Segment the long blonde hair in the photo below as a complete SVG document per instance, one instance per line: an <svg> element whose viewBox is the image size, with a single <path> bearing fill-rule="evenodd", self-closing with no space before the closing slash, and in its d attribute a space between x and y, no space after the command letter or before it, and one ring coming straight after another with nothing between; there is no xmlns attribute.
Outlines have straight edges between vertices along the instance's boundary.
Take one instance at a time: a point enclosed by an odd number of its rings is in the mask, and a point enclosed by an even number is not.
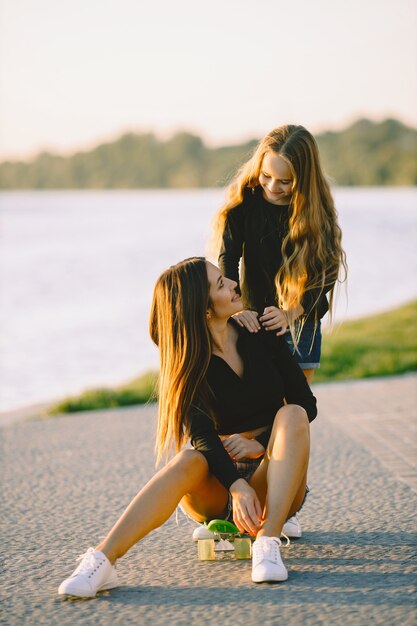
<svg viewBox="0 0 417 626"><path fill-rule="evenodd" d="M287 310L300 304L305 292L318 289L318 295L314 304L316 305L322 293L330 286L329 309L332 314L335 280L345 281L347 270L346 257L341 244L341 231L337 221L337 213L328 183L321 168L317 144L313 136L303 126L287 125L273 130L261 140L253 155L240 169L228 187L226 202L215 218L215 231L214 235L217 252L219 249L229 211L243 201L245 188L254 189L258 186L263 160L268 151L280 155L288 164L293 176L293 184L289 215L289 230L282 243L282 254L283 262L276 275L275 282L278 307Z"/></svg>
<svg viewBox="0 0 417 626"><path fill-rule="evenodd" d="M207 323L207 311L210 304L206 260L202 257L194 257L185 260L167 269L159 278L154 289L150 318L150 335L155 344L159 347L160 359L160 368L158 386L159 405L157 433L155 446L157 461L171 452L178 452L187 437L187 420L192 405L196 403L203 410L211 414L210 403L210 391L205 377L211 356L211 338Z"/></svg>

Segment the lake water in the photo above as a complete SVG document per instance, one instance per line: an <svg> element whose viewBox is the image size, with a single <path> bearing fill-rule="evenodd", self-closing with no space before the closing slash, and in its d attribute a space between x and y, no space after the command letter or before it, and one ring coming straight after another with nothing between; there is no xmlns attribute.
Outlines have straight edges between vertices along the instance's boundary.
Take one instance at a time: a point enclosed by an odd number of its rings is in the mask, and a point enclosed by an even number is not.
<svg viewBox="0 0 417 626"><path fill-rule="evenodd" d="M157 367L157 352L148 336L148 314L155 280L166 267L186 257L205 254L212 216L223 200L223 190L162 191L38 192L4 192L0 194L1 240L0 258L1 306L0 409L4 410L57 398L91 386L121 383L148 369ZM339 188L335 192L349 265L348 302L342 291L336 314L338 320L356 317L392 308L417 296L417 189Z"/></svg>

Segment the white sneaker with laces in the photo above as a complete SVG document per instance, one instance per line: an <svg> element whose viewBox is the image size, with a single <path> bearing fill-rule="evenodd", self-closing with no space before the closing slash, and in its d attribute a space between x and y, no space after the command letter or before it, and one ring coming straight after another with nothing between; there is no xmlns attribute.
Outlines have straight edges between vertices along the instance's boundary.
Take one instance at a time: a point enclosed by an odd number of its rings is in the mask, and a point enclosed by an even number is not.
<svg viewBox="0 0 417 626"><path fill-rule="evenodd" d="M287 520L284 524L281 534L286 536L290 538L300 538L302 535L302 530L301 525L296 515L294 515Z"/></svg>
<svg viewBox="0 0 417 626"><path fill-rule="evenodd" d="M252 581L257 583L268 582L274 582L285 581L288 577L288 573L282 561L279 549L281 545L280 539L276 537L261 536L255 540L252 546Z"/></svg>
<svg viewBox="0 0 417 626"><path fill-rule="evenodd" d="M58 594L65 595L93 598L98 591L110 589L119 586L116 569L102 552L89 548L85 554L80 555L77 561L81 561L71 576L63 581L59 587Z"/></svg>
<svg viewBox="0 0 417 626"><path fill-rule="evenodd" d="M214 539L215 535L212 531L208 530L207 526L203 524L201 524L196 528L194 529L192 537L193 541L196 541L206 539Z"/></svg>

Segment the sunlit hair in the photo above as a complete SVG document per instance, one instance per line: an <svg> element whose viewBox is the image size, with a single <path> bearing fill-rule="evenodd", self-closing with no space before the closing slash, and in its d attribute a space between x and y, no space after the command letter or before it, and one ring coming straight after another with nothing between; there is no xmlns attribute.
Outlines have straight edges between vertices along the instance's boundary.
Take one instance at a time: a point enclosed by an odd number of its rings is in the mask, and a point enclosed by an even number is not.
<svg viewBox="0 0 417 626"><path fill-rule="evenodd" d="M156 442L155 446L157 461L173 452L178 452L187 439L187 420L191 406L197 402L199 407L210 414L210 391L205 377L211 356L211 340L207 322L207 311L210 304L206 260L201 257L194 257L183 261L167 269L158 279L154 289L150 318L150 335L155 344L159 347L160 359L160 368L158 386L159 406Z"/></svg>
<svg viewBox="0 0 417 626"><path fill-rule="evenodd" d="M347 269L346 258L341 243L341 231L337 221L337 213L328 183L321 168L318 149L315 139L304 127L296 125L286 125L273 130L261 140L253 155L240 169L227 189L226 202L215 218L215 247L218 254L228 213L233 208L242 202L245 188L254 189L259 185L259 177L265 155L270 152L280 155L288 164L293 176L293 182L290 206L289 232L282 242L282 252L283 262L275 278L278 306L286 310L300 304L305 293L309 291L319 289L316 304L321 294L328 286L332 286L329 292L329 307L331 316L334 296L334 283L338 279L342 282L346 279Z"/></svg>

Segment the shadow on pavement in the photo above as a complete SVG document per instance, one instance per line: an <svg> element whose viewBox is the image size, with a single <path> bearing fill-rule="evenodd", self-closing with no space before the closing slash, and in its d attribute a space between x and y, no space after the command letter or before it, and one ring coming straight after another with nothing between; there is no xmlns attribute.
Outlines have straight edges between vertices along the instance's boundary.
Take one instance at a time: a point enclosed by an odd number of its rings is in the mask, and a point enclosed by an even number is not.
<svg viewBox="0 0 417 626"><path fill-rule="evenodd" d="M284 584L234 588L230 586L208 587L201 585L194 587L173 586L168 588L154 586L122 587L105 596L101 595L99 600L113 605L162 606L176 607L199 606L213 606L225 603L242 605L245 601L259 604L261 608L263 603L272 601L271 593L279 594L279 601L289 605L332 605L339 606L360 605L379 606L383 605L396 606L415 606L415 600L412 593L406 591L398 592L397 585L411 585L413 580L411 576L395 575L395 589L391 587L386 575L370 573L366 574L366 585L363 576L350 574L349 576L336 574L331 576L331 584L327 585L322 577L313 577L303 574L292 573L291 580Z"/></svg>

